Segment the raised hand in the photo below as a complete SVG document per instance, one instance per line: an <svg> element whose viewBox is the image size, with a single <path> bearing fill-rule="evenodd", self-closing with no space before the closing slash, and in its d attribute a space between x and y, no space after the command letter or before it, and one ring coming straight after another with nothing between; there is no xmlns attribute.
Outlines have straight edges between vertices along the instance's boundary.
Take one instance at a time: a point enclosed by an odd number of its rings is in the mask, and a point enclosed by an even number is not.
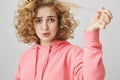
<svg viewBox="0 0 120 80"><path fill-rule="evenodd" d="M98 10L96 14L91 20L89 26L86 30L88 31L92 31L101 29L105 29L107 24L109 24L111 22L112 16L111 12L109 10L105 10L105 9L103 6L102 8Z"/></svg>

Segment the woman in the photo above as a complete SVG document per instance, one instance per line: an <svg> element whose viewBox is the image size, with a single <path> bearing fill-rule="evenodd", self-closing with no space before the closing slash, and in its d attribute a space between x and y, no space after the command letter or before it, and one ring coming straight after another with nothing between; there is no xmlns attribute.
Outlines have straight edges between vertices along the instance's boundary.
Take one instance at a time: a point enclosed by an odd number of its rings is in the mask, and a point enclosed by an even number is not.
<svg viewBox="0 0 120 80"><path fill-rule="evenodd" d="M84 38L85 40L83 49L77 46L73 45L66 41L69 38L71 38L74 30L77 25L77 21L75 21L73 16L70 12L70 8L64 4L64 3L57 0L25 0L19 7L15 17L15 25L17 32L18 37L22 42L27 43L34 43L34 45L23 53L21 56L17 70L15 76L15 80L104 80L105 72L104 65L102 61L102 51L101 44L99 40L99 31L101 28L105 28L107 24L109 24L112 18L112 14L107 10L103 8L99 9L96 14L92 19L89 24L88 28L85 29L84 34Z"/></svg>

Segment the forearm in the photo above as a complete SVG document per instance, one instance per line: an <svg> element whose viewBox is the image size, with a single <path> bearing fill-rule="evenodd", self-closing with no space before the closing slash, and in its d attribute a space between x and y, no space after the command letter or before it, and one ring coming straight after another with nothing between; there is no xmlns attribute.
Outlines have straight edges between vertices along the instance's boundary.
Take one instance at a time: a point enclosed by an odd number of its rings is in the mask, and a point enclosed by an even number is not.
<svg viewBox="0 0 120 80"><path fill-rule="evenodd" d="M85 31L84 36L85 41L84 45L84 49L83 62L83 74L84 80L104 80L105 73L104 66L102 60L102 52L101 43L99 41L99 31L93 31L91 32Z"/></svg>

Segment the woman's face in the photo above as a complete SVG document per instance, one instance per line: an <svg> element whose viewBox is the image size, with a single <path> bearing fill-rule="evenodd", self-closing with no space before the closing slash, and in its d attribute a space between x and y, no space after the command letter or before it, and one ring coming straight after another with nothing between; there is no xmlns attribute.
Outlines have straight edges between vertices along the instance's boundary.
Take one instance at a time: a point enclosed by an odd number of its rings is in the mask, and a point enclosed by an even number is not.
<svg viewBox="0 0 120 80"><path fill-rule="evenodd" d="M55 39L56 34L58 30L58 19L55 9L54 9L50 7L41 7L43 8L39 8L37 11L37 14L35 20L34 21L35 25L34 25L36 33L40 40L41 45L43 43L48 43L54 39Z"/></svg>

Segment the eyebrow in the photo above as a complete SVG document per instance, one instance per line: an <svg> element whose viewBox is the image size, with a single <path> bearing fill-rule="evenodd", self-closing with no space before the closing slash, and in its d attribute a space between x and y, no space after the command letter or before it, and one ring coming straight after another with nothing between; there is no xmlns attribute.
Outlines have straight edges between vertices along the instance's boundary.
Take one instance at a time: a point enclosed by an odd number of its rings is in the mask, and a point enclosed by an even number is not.
<svg viewBox="0 0 120 80"><path fill-rule="evenodd" d="M57 17L55 16L46 16L49 17ZM41 17L34 17L37 18L43 18Z"/></svg>

